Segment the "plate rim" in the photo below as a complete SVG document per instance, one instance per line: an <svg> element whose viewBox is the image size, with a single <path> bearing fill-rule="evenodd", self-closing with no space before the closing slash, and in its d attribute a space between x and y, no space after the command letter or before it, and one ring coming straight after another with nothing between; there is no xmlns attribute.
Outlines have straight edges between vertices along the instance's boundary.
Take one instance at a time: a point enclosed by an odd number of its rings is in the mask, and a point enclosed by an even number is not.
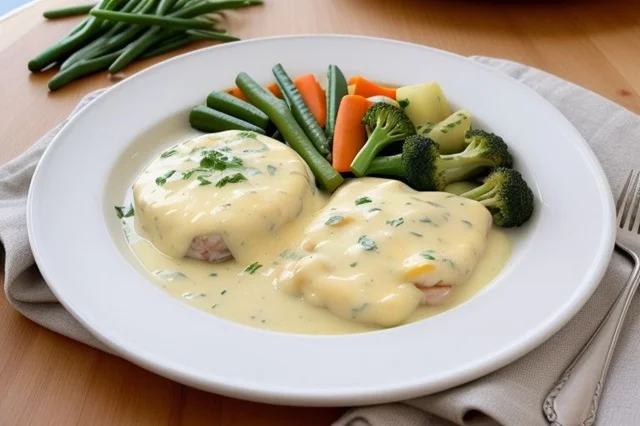
<svg viewBox="0 0 640 426"><path fill-rule="evenodd" d="M423 395L424 383L418 380L400 387L388 387L384 389L385 397L378 396L380 389L365 389L351 388L334 392L319 388L312 392L302 392L295 389L281 388L271 385L257 387L254 382L250 387L240 382L232 383L218 382L214 384L172 366L158 364L133 351L114 342L87 321L82 314L69 306L54 285L49 284L47 268L34 233L33 214L34 200L32 194L39 181L43 163L47 162L54 146L65 137L69 124L81 119L94 102L108 94L114 89L135 79L140 79L175 61L180 61L189 56L205 55L214 49L229 48L239 44L258 44L265 41L318 38L323 39L337 38L362 39L378 43L406 45L461 59L474 66L483 68L506 81L517 84L554 110L566 129L571 131L580 143L579 150L588 162L593 176L599 184L598 192L605 195L602 201L608 209L607 216L611 219L615 218L615 208L612 191L600 162L587 142L573 124L554 105L528 85L486 64L456 53L417 43L378 37L336 33L332 34L295 34L253 38L231 43L211 46L178 55L148 67L102 91L88 104L72 116L65 119L66 123L51 141L37 165L29 186L26 211L28 235L35 262L48 286L65 309L85 328L105 346L115 351L116 355L148 370L180 383L210 392L218 392L241 399L276 404L315 406L341 406L384 402ZM548 339L564 326L580 311L596 289L605 273L614 250L615 240L615 223L603 224L607 244L603 244L594 260L589 276L581 288L582 292L570 301L572 306L566 306L554 316L541 323L530 333L502 348L498 355L488 360L479 360L439 381L439 386L429 386L435 389L430 394L469 382L501 368L526 355ZM339 403L346 397L348 404Z"/></svg>

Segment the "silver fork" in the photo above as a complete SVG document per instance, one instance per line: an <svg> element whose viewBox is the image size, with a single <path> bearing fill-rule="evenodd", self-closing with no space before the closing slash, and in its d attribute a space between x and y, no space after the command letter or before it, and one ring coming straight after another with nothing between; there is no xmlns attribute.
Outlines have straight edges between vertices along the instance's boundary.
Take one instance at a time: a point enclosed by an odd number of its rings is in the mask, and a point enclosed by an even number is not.
<svg viewBox="0 0 640 426"><path fill-rule="evenodd" d="M564 373L543 402L543 410L550 423L555 426L588 426L594 423L599 400L614 349L632 298L640 282L640 173L632 170L629 175L617 202L617 227L616 246L628 254L634 262L634 268L619 297L592 337Z"/></svg>

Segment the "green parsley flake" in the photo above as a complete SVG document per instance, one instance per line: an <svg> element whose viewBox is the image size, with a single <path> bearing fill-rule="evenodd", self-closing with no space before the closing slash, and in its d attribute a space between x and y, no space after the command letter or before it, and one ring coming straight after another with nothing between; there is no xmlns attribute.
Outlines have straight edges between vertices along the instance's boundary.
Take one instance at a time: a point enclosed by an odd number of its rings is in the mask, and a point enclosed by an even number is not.
<svg viewBox="0 0 640 426"><path fill-rule="evenodd" d="M245 176L244 175L240 173L236 173L236 174L230 176L226 176L220 180L216 183L216 187L223 187L229 183L236 183L247 180Z"/></svg>
<svg viewBox="0 0 640 426"><path fill-rule="evenodd" d="M161 154L161 158L166 158L170 157L176 153L177 151L176 149L172 149L167 151L166 151Z"/></svg>
<svg viewBox="0 0 640 426"><path fill-rule="evenodd" d="M400 217L400 218L388 221L386 221L386 224L391 226L394 227L398 227L404 224L404 220L403 217Z"/></svg>
<svg viewBox="0 0 640 426"><path fill-rule="evenodd" d="M254 262L245 268L243 272L249 274L253 274L259 269L264 266L257 262Z"/></svg>
<svg viewBox="0 0 640 426"><path fill-rule="evenodd" d="M426 251L424 251L420 253L420 256L425 259L428 260L435 260L435 257L431 255L432 251L430 250Z"/></svg>
<svg viewBox="0 0 640 426"><path fill-rule="evenodd" d="M372 251L377 250L377 245L374 240L365 235L363 235L359 237L358 242L366 251Z"/></svg>
<svg viewBox="0 0 640 426"><path fill-rule="evenodd" d="M267 165L267 170L270 176L274 176L276 174L277 168L275 166L271 165Z"/></svg>
<svg viewBox="0 0 640 426"><path fill-rule="evenodd" d="M198 176L197 179L200 182L199 185L200 186L210 185L212 182L207 179L206 178L202 176Z"/></svg>
<svg viewBox="0 0 640 426"><path fill-rule="evenodd" d="M331 216L325 223L325 225L329 225L330 226L335 225L343 221L344 220L344 216L338 215L333 215L335 216Z"/></svg>
<svg viewBox="0 0 640 426"><path fill-rule="evenodd" d="M168 178L169 179L176 171L174 170L172 170L157 178L156 179L155 181L157 185L161 186L165 184Z"/></svg>
<svg viewBox="0 0 640 426"><path fill-rule="evenodd" d="M361 197L355 200L355 205L359 205L363 204L370 203L372 202L371 198L367 197Z"/></svg>
<svg viewBox="0 0 640 426"><path fill-rule="evenodd" d="M200 163L200 167L222 171L228 168L235 168L243 166L243 161L239 158L231 156L219 150L207 150L202 153L203 157Z"/></svg>
<svg viewBox="0 0 640 426"><path fill-rule="evenodd" d="M118 219L126 218L134 216L134 209L132 205L133 204L130 204L129 209L125 211L125 206L114 206Z"/></svg>

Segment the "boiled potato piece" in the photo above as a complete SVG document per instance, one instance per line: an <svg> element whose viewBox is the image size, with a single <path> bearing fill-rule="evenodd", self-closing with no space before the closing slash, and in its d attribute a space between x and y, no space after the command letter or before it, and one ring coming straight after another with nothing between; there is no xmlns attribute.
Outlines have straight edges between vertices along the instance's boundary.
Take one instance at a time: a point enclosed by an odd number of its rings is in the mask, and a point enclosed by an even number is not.
<svg viewBox="0 0 640 426"><path fill-rule="evenodd" d="M441 154L448 154L457 153L463 151L466 146L465 139L465 134L471 127L471 114L465 110L459 110L452 114L444 120L434 125L429 125L418 127L418 133L422 135L430 138L439 144Z"/></svg>
<svg viewBox="0 0 640 426"><path fill-rule="evenodd" d="M427 83L405 86L398 88L396 92L396 101L403 103L408 103L404 110L416 127L433 122L437 123L448 117L451 113L449 104L440 86L437 82L427 82Z"/></svg>

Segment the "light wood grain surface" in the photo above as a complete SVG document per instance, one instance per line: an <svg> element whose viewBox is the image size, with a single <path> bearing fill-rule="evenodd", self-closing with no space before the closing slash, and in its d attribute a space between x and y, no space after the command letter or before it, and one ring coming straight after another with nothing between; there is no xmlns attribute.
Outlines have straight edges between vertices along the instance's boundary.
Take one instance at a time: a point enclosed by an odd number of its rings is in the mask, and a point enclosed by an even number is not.
<svg viewBox="0 0 640 426"><path fill-rule="evenodd" d="M640 2L631 0L543 2L528 1L342 0L266 0L266 6L230 13L226 28L243 38L285 34L316 33L340 33L379 36L420 43L468 55L486 55L510 59L541 68L586 87L640 114ZM92 349L46 330L23 318L10 307L4 298L0 298L0 425L48 424L185 425L328 425L345 410L338 408L291 408L249 403L206 393L174 383L117 358ZM70 29L77 19L47 22L40 16L44 9L75 3L79 0L43 0L26 9L0 21L0 165L18 155L67 115L82 96L92 90L112 84L103 73L77 82L56 93L49 93L45 85L52 73L33 75L27 71L27 61ZM170 55L144 61L126 69L128 75Z"/></svg>

